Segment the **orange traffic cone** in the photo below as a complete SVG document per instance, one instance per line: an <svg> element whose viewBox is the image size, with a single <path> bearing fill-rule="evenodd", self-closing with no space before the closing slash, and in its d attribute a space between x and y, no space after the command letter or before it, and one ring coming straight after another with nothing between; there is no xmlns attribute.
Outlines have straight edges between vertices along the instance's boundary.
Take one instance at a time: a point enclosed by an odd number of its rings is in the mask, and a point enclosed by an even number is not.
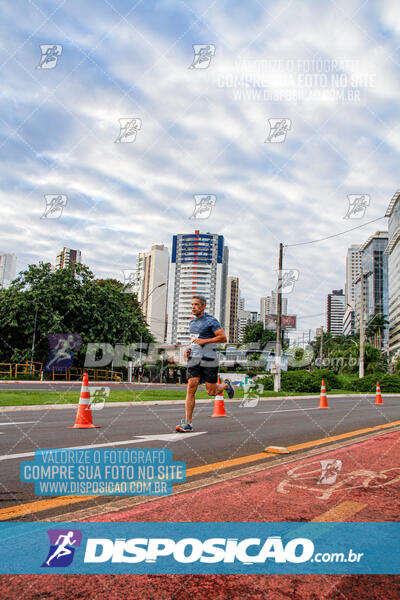
<svg viewBox="0 0 400 600"><path fill-rule="evenodd" d="M88 378L88 374L84 372L78 407L76 418L74 426L68 426L71 428L93 428L98 427L93 424L91 411L90 400L90 396Z"/></svg>
<svg viewBox="0 0 400 600"><path fill-rule="evenodd" d="M328 408L328 404L326 391L325 382L326 381L322 380L320 396L319 404L319 408Z"/></svg>
<svg viewBox="0 0 400 600"><path fill-rule="evenodd" d="M384 405L381 393L379 381L377 381L376 388L375 405Z"/></svg>
<svg viewBox="0 0 400 600"><path fill-rule="evenodd" d="M228 415L226 414L224 402L223 392L220 393L215 396L213 413L211 416L212 418L221 417L228 417ZM219 377L218 378L218 383L222 383Z"/></svg>

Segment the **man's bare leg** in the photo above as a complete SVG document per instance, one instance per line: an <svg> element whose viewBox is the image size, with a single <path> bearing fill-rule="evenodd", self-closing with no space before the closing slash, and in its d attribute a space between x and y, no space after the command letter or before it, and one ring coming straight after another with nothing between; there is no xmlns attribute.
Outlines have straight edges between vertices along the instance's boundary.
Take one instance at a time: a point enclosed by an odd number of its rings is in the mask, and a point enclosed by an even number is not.
<svg viewBox="0 0 400 600"><path fill-rule="evenodd" d="M215 396L222 393L228 388L228 384L226 383L220 383L222 384L214 383L207 383L206 381L206 390L208 395L211 396Z"/></svg>
<svg viewBox="0 0 400 600"><path fill-rule="evenodd" d="M197 390L198 386L200 382L200 377L193 377L188 379L185 408L186 406L186 422L191 423L194 409L195 405L195 394Z"/></svg>

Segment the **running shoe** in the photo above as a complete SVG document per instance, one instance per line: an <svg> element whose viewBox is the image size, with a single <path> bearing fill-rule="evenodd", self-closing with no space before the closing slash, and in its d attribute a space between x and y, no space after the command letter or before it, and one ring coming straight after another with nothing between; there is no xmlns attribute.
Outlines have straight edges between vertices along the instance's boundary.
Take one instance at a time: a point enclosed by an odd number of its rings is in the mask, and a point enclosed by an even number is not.
<svg viewBox="0 0 400 600"><path fill-rule="evenodd" d="M229 399L231 399L234 397L235 391L230 379L226 379L225 378L224 383L227 383L228 387L227 387L226 391L228 395Z"/></svg>
<svg viewBox="0 0 400 600"><path fill-rule="evenodd" d="M177 432L186 433L191 432L193 429L192 425L184 420L182 418L180 425L178 425L176 426L176 430Z"/></svg>

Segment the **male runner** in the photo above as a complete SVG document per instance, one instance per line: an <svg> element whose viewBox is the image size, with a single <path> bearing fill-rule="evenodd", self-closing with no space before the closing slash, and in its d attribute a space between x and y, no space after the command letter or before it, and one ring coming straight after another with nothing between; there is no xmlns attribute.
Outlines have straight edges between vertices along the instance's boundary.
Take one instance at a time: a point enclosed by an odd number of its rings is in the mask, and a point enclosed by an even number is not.
<svg viewBox="0 0 400 600"><path fill-rule="evenodd" d="M188 361L187 375L188 381L186 399L186 418L176 427L176 431L184 433L193 431L192 418L195 402L195 394L199 384L205 382L207 392L209 396L214 396L226 390L229 398L234 397L234 389L230 380L226 378L222 384L218 384L218 361L216 347L218 343L223 343L227 341L225 333L217 319L205 312L206 300L203 296L192 296L192 313L195 318L190 321L190 337L191 341L190 348L184 353Z"/></svg>

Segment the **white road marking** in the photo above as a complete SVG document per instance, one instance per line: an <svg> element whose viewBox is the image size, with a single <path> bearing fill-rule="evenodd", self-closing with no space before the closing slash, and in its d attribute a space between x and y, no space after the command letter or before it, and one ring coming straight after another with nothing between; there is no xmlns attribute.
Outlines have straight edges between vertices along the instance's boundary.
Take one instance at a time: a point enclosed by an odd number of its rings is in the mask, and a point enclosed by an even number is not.
<svg viewBox="0 0 400 600"><path fill-rule="evenodd" d="M182 406L178 408L174 407L175 408L161 407L151 407L153 411L154 410L157 408L162 408L169 411L184 411L184 406L182 403Z"/></svg>
<svg viewBox="0 0 400 600"><path fill-rule="evenodd" d="M51 450L62 449L88 449L115 446L127 445L159 440L165 442L174 442L192 437L198 436L207 433L206 431L201 432L185 433L186 434L178 433L164 434L144 435L136 436L140 439L135 439L120 441L105 443L86 445L82 446L64 447L53 449ZM24 458L34 456L35 452L27 452L23 453L2 455L0 457L0 461L19 458Z"/></svg>
<svg viewBox="0 0 400 600"><path fill-rule="evenodd" d="M315 410L319 410L319 407L313 407L309 408L305 408L289 409L270 411L257 411L258 414L277 413L289 412L296 411L304 411Z"/></svg>
<svg viewBox="0 0 400 600"><path fill-rule="evenodd" d="M0 427L8 425L12 425L29 424L36 423L39 421L22 421L20 422L2 422L0 423Z"/></svg>
<svg viewBox="0 0 400 600"><path fill-rule="evenodd" d="M15 425L30 424L39 422L37 421L24 421L22 422L6 422L0 423L0 427L8 425ZM0 435L5 434L5 432L0 432Z"/></svg>

